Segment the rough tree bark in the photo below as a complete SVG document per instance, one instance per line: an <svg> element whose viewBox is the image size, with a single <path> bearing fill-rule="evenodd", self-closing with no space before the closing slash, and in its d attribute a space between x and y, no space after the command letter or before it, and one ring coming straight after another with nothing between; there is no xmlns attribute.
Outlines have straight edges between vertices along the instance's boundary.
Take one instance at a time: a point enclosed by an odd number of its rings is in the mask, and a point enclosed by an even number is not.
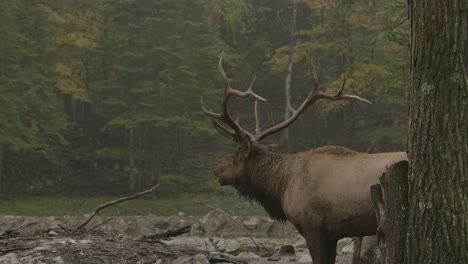
<svg viewBox="0 0 468 264"><path fill-rule="evenodd" d="M405 244L399 242L405 240L406 236L406 231L408 211L408 161L401 161L392 166L379 178L380 184L371 186L371 195L374 203L378 225L377 234L380 264L384 264L403 263L404 257Z"/></svg>
<svg viewBox="0 0 468 264"><path fill-rule="evenodd" d="M417 264L422 263L468 263L468 84L467 72L468 64L468 0L409 0L409 13L411 24L411 81L409 94L410 106L410 124L408 152L410 162L409 173L409 214L406 240L400 242L406 244L405 263Z"/></svg>

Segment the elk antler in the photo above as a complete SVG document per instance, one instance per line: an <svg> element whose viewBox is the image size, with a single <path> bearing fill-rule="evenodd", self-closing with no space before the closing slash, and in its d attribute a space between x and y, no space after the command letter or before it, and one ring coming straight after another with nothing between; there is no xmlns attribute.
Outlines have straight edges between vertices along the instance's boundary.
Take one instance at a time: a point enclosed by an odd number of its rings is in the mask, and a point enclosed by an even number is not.
<svg viewBox="0 0 468 264"><path fill-rule="evenodd" d="M289 126L298 119L299 116L311 105L316 101L320 99L325 99L333 101L350 99L348 100L355 100L366 103L371 104L371 102L358 96L354 95L343 95L343 91L345 86L346 80L345 76L343 79L343 82L341 86L338 91L334 94L329 94L319 91L319 84L315 68L308 55L306 52L305 58L308 64L309 68L309 72L311 80L311 87L309 95L299 107L297 110L293 108L290 102L286 103L291 115L289 118L282 122L263 131L259 131L258 128L254 137L256 141L260 141L266 137L271 135L284 129Z"/></svg>
<svg viewBox="0 0 468 264"><path fill-rule="evenodd" d="M213 118L213 124L217 131L223 135L227 137L232 139L237 142L241 142L244 136L246 135L253 139L253 135L244 129L236 122L232 118L229 113L227 109L227 105L229 100L232 95L244 98L247 97L252 97L256 99L256 100L267 101L267 100L253 92L252 89L256 79L256 74L253 78L250 85L247 90L243 92L232 88L229 82L229 80L224 70L222 61L223 57L224 51L223 51L220 56L218 64L218 68L223 79L225 83L223 98L222 105L221 103L222 113L216 113L209 110L204 106L203 97L201 99L201 106L204 113ZM228 128L218 121L221 121L225 124L232 128L232 130Z"/></svg>
<svg viewBox="0 0 468 264"><path fill-rule="evenodd" d="M251 91L255 80L255 75L248 89L244 92L239 91L232 88L222 66L222 61L223 53L222 51L218 66L220 72L225 82L225 86L222 105L222 113L217 113L211 112L204 107L202 97L202 110L209 116L213 118L213 123L218 132L227 137L232 139L237 142L240 142L244 136L248 136L250 140L258 142L265 138L286 128L296 121L303 112L316 101L320 99L325 99L333 101L342 100L355 100L366 103L371 104L371 102L356 95L343 95L343 92L347 78L343 78L343 82L338 91L334 94L330 94L319 91L319 84L315 68L306 52L305 58L308 64L311 81L311 88L308 96L297 109L293 109L291 102L287 102L287 107L291 114L289 118L284 121L265 130L261 131L258 118L257 104L257 100L268 101ZM244 129L236 122L232 119L227 110L227 105L229 98L233 95L243 97L251 97L255 98L255 122L256 120L255 135ZM231 130L218 121L219 120L233 129Z"/></svg>

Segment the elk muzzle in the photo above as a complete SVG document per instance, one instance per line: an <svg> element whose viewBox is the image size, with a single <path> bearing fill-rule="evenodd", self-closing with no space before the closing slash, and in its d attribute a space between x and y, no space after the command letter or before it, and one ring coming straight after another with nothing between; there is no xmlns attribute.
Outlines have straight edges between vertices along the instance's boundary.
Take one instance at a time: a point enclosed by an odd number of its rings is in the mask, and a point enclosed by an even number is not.
<svg viewBox="0 0 468 264"><path fill-rule="evenodd" d="M232 184L232 181L228 180L230 179L228 171L230 170L228 169L227 169L225 164L218 166L214 171L214 175L217 179L218 183L222 186L228 185Z"/></svg>

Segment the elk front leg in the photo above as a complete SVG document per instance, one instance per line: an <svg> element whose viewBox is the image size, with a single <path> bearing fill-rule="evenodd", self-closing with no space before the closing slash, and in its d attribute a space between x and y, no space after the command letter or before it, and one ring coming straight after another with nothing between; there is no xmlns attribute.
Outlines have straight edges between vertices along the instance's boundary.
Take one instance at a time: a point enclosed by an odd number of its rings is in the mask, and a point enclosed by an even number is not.
<svg viewBox="0 0 468 264"><path fill-rule="evenodd" d="M335 264L337 242L339 242L335 239L328 239L322 236L318 235L311 235L306 237L306 242L314 264Z"/></svg>

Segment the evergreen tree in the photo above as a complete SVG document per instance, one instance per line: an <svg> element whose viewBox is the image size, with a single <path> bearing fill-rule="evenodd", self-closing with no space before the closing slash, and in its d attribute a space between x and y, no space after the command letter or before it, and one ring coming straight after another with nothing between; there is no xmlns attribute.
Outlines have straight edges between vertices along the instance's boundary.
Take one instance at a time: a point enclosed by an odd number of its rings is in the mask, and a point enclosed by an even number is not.
<svg viewBox="0 0 468 264"><path fill-rule="evenodd" d="M216 59L219 52L219 42L214 28L207 19L207 1L160 0L156 1L112 1L108 22L105 26L102 46L97 52L100 59L99 65L96 69L92 99L94 112L104 121L104 129L126 140L110 140L104 143L103 147L131 148L127 157L130 174L130 188L132 189L141 182L133 176L136 166L138 149L152 152L159 152L161 138L165 137L164 133L175 133L182 137L195 133L206 133L210 131L201 119L199 108L199 97L212 89L215 72ZM153 172L152 178L155 179L157 172Z"/></svg>
<svg viewBox="0 0 468 264"><path fill-rule="evenodd" d="M2 51L0 55L0 159L0 165L8 153L24 151L30 152L47 151L53 144L61 141L60 131L64 123L63 115L57 101L53 85L53 74L50 67L51 50L47 46L47 22L41 4L31 4L24 1L7 1L1 3L0 14L0 31L3 37L0 47ZM0 179L0 187L5 179L7 175L3 175ZM4 168L0 166L0 175Z"/></svg>

